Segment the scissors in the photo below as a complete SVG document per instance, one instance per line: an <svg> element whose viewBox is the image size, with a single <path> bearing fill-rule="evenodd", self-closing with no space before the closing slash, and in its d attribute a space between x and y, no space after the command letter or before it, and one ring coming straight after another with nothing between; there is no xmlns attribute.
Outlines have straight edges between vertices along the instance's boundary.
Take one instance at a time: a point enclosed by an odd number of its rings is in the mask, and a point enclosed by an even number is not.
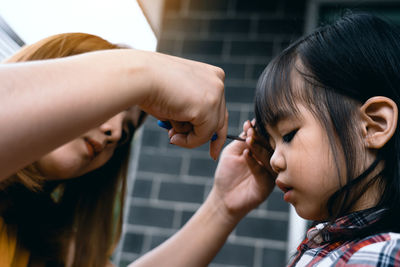
<svg viewBox="0 0 400 267"><path fill-rule="evenodd" d="M170 122L168 121L164 121L158 120L157 122L158 126L159 126L168 130L172 128L172 126ZM230 135L229 134L225 137L228 139L241 141L245 141L245 139L238 136ZM218 136L215 132L211 139L211 141L215 141L218 137Z"/></svg>

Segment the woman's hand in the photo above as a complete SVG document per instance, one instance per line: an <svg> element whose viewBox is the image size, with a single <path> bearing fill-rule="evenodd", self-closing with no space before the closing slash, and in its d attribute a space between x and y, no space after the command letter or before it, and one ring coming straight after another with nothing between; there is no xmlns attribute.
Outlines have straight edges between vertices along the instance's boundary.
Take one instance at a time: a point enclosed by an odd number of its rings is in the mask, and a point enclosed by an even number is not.
<svg viewBox="0 0 400 267"><path fill-rule="evenodd" d="M265 200L273 190L276 176L272 171L269 165L269 161L270 155L268 151L266 141L254 132L254 128L248 120L244 125L242 136L246 138L246 142L234 141L225 148L223 152L215 174L215 181L212 194L216 195L219 200L223 202L225 207L228 218L234 221L240 220L244 216L250 211L255 208Z"/></svg>
<svg viewBox="0 0 400 267"><path fill-rule="evenodd" d="M209 141L214 133L218 133L218 139L210 143L210 154L215 160L218 156L226 139L227 129L227 122L228 118L225 104L224 89L224 79L225 75L223 70L214 66L198 62L157 53L149 53L147 59L151 64L148 78L152 80L151 87L148 94L140 105L142 109L161 120L166 120L170 121L173 127L170 132L170 143L180 146L192 148L203 144Z"/></svg>

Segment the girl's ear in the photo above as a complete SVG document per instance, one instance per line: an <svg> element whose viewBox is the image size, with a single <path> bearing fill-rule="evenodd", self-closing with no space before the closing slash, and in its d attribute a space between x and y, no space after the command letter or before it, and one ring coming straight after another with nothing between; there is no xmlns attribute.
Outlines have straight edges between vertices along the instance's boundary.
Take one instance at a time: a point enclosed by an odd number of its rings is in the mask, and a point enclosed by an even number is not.
<svg viewBox="0 0 400 267"><path fill-rule="evenodd" d="M365 144L368 148L377 149L382 148L391 138L396 130L398 117L398 111L397 106L395 102L389 98L381 96L377 96L368 99L360 109L361 113L362 125L362 131L363 137Z"/></svg>

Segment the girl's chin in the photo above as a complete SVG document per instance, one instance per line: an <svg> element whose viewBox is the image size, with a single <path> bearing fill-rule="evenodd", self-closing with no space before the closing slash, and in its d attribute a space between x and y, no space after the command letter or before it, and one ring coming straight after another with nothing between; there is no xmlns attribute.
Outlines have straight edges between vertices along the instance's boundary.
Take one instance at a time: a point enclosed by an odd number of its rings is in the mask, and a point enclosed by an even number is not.
<svg viewBox="0 0 400 267"><path fill-rule="evenodd" d="M327 219L327 215L326 217L324 213L323 215L322 212L318 212L300 208L297 204L295 207L294 205L297 215L306 220L315 221L323 221Z"/></svg>

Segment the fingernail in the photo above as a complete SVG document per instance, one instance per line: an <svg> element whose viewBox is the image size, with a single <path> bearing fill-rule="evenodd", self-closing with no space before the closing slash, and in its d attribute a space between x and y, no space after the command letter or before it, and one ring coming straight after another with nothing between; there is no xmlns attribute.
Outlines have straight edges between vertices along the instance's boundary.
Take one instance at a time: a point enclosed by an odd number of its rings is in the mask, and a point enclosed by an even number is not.
<svg viewBox="0 0 400 267"><path fill-rule="evenodd" d="M249 137L246 138L246 143L249 143L247 144L252 145L254 141L254 139L253 138L249 136Z"/></svg>
<svg viewBox="0 0 400 267"><path fill-rule="evenodd" d="M174 143L175 139L176 139L174 135L171 137L170 138L170 144L174 145Z"/></svg>
<svg viewBox="0 0 400 267"><path fill-rule="evenodd" d="M249 136L252 136L254 133L254 129L253 128L249 128L248 133Z"/></svg>

